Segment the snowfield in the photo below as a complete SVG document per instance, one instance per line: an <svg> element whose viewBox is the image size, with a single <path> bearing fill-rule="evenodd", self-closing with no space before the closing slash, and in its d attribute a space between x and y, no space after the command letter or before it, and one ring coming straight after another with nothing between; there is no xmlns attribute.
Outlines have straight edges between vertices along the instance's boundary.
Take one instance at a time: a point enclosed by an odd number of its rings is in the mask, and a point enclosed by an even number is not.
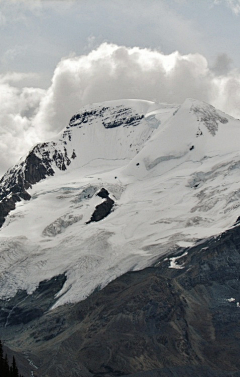
<svg viewBox="0 0 240 377"><path fill-rule="evenodd" d="M74 156L64 172L53 166L55 174L39 182L27 190L32 200L17 203L16 209L10 212L0 232L0 297L5 299L15 295L18 289L26 289L30 295L41 281L65 273L68 279L59 294L56 306L85 299L93 291L102 287L118 276L130 270L137 270L153 264L162 255L174 254L179 246L191 246L200 239L216 235L234 225L240 213L240 121L226 115L207 104L188 98L181 106L133 100L115 101L91 105L83 109L71 119L70 123L54 141L66 156ZM96 194L105 187L114 203L111 213L100 221L88 223L97 205L105 201ZM170 268L185 268L183 263L180 267L173 256L170 260ZM4 182L8 180L9 171L4 178Z"/></svg>

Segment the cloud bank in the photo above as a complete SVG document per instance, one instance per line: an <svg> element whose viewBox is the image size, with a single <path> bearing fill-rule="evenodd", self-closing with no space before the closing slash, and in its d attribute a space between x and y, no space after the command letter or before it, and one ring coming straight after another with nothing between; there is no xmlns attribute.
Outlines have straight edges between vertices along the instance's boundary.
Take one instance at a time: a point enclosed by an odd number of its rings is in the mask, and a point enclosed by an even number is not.
<svg viewBox="0 0 240 377"><path fill-rule="evenodd" d="M17 83L27 76L24 74L12 74L0 75L0 91L1 95L0 108L0 156L1 154L0 171L1 174L14 163L34 144L39 140L32 123L33 119L41 101L45 94L44 90L37 88L24 88L20 89L13 85Z"/></svg>
<svg viewBox="0 0 240 377"><path fill-rule="evenodd" d="M46 140L62 130L67 124L71 116L86 104L124 98L134 98L145 99L160 102L181 103L189 96L212 104L218 108L236 117L240 117L240 73L231 68L231 61L226 54L220 54L212 68L208 64L205 57L199 54L181 55L178 51L166 56L157 50L143 49L137 47L129 48L112 44L104 43L86 55L78 56L72 56L62 59L57 66L52 77L52 83L48 90L27 87L19 88L19 82L22 78L20 74L10 74L0 76L0 91L3 99L0 104L0 151L2 158L0 168L1 174L34 144L38 141Z"/></svg>

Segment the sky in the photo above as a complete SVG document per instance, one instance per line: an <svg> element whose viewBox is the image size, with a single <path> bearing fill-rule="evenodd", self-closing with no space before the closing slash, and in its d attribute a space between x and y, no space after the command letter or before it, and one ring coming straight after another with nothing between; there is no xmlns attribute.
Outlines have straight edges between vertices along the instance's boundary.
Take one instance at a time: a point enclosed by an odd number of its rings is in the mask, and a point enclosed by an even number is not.
<svg viewBox="0 0 240 377"><path fill-rule="evenodd" d="M86 104L124 98L139 98L158 102L181 103L189 97L204 101L235 117L240 118L240 0L54 0L0 0L0 171L1 175L27 153L29 149L39 142L48 140L55 136L67 125L70 118Z"/></svg>

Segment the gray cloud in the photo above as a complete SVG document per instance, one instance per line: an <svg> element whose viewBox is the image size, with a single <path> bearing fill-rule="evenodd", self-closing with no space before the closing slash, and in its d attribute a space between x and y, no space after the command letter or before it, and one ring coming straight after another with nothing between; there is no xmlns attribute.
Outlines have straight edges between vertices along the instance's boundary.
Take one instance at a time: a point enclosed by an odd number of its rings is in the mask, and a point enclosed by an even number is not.
<svg viewBox="0 0 240 377"><path fill-rule="evenodd" d="M231 9L234 14L237 15L240 13L240 0L214 0L214 4L218 5L218 4L222 3L224 4Z"/></svg>
<svg viewBox="0 0 240 377"><path fill-rule="evenodd" d="M212 68L213 71L218 75L225 75L229 73L231 71L232 67L232 60L226 53L222 53L217 56L215 63Z"/></svg>
<svg viewBox="0 0 240 377"><path fill-rule="evenodd" d="M218 57L214 69L210 69L206 58L199 54L181 55L178 51L167 56L155 50L136 48L129 48L112 44L104 43L86 55L69 57L61 60L57 66L54 73L51 86L46 91L38 88L17 88L16 83L25 78L18 74L10 74L0 77L0 89L3 100L0 104L0 151L2 159L0 168L1 172L11 165L35 143L40 140L46 140L60 131L66 126L71 116L86 104L124 98L134 98L145 99L159 102L182 103L187 97L191 97L208 102L233 116L240 117L239 103L240 99L240 72L230 70L230 59L224 55Z"/></svg>

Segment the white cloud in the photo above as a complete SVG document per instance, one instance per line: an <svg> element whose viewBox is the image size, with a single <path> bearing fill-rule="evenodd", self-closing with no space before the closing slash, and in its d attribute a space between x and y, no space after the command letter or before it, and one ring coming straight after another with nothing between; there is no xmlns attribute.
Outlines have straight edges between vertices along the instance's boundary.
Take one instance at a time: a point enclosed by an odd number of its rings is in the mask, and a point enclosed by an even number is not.
<svg viewBox="0 0 240 377"><path fill-rule="evenodd" d="M184 101L186 97L191 97L218 105L218 102L226 112L230 112L234 115L238 115L238 110L233 107L229 101L223 101L221 97L227 95L229 83L233 79L230 71L224 77L222 73L229 69L230 59L225 55L221 55L215 65L215 72L209 68L208 63L204 56L197 54L182 55L177 52L167 55L155 50L135 48L129 48L112 44L104 43L88 54L77 57L64 58L57 66L54 73L51 86L41 103L39 111L34 121L36 127L44 134L59 131L65 126L73 113L86 104L124 98L137 98L163 102L175 102L180 103ZM221 81L216 79L221 74Z"/></svg>
<svg viewBox="0 0 240 377"><path fill-rule="evenodd" d="M205 58L198 54L182 56L177 52L166 56L159 52L147 49L131 48L104 43L87 55L63 59L58 65L54 73L51 86L41 104L35 123L40 128L49 131L60 130L67 122L72 113L76 112L80 107L88 103L124 98L144 98L150 100L176 102L182 102L186 96L195 96L208 100L208 85L206 81L207 62Z"/></svg>
<svg viewBox="0 0 240 377"><path fill-rule="evenodd" d="M32 125L32 119L34 116L44 92L42 89L34 88L27 88L19 89L9 84L9 82L21 79L20 78L20 74L15 75L8 74L8 75L0 77L0 91L1 95L0 108L0 152L1 158L0 169L0 173L4 173L4 171L12 165L16 163L19 158L34 144L38 142L39 138Z"/></svg>
<svg viewBox="0 0 240 377"><path fill-rule="evenodd" d="M156 50L142 49L137 47L129 48L112 44L104 43L86 55L78 56L72 56L62 59L57 66L52 79L52 83L48 90L33 88L17 88L16 83L25 78L18 74L10 74L0 77L0 91L3 99L0 104L0 151L2 159L0 168L1 172L12 164L35 143L39 140L46 140L66 126L71 116L79 110L84 104L124 98L135 98L151 100L161 102L182 103L187 97L191 97L208 102L228 113L239 118L240 114L240 72L230 69L230 59L224 54L219 56L213 69L209 68L206 58L199 54L181 55L178 51L167 56Z"/></svg>

